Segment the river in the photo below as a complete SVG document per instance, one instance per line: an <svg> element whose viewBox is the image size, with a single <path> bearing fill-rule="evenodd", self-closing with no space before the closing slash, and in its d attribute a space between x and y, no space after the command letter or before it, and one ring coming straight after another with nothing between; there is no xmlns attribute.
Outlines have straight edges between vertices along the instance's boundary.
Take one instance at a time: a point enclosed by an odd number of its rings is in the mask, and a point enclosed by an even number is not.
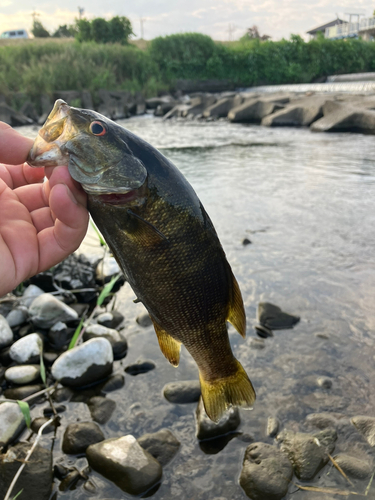
<svg viewBox="0 0 375 500"><path fill-rule="evenodd" d="M257 400L252 411L241 411L241 432L255 440L273 443L273 439L266 436L267 416L278 416L283 428L310 432L304 417L315 412L335 412L351 417L355 415L375 415L375 137L356 134L315 134L306 129L272 128L249 125L231 124L224 120L207 123L198 121L164 121L147 116L121 121L122 125L157 147L181 170L198 194L213 222L243 294L248 324L246 341L230 327L230 337L234 352L249 374L257 393ZM142 328L134 321L144 306L132 303L133 293L126 284L118 295L116 307L125 315L125 331L129 345L128 357L114 364L119 371L141 357L154 360L156 370L136 377L127 376L124 388L107 396L116 400L117 408L110 421L103 428L107 438L131 433L136 437L168 427L181 442L181 448L174 460L164 468L161 486L151 497L156 500L176 499L187 500L225 499L238 500L247 498L238 483L247 437L236 436L220 451L213 446L201 446L195 437L194 405L171 405L161 395L164 384L171 381L197 379L197 367L183 347L179 368L175 369L162 356L152 327ZM263 349L253 349L251 339L256 337L254 327L258 302L270 302L302 318L294 329L274 331L274 337L265 339ZM352 432L339 434L335 452L355 450L375 456L354 428ZM91 475L100 493L94 498L120 499L127 496L98 474ZM70 403L61 418L66 421L91 419L84 403ZM343 484L338 472L327 466L314 484L335 487ZM334 498L290 487L287 500ZM74 491L57 492L55 498L76 500L88 498L87 492L81 486ZM319 376L331 377L331 389L320 388L316 381ZM70 460L59 451L61 435L57 435L54 453L66 463ZM25 127L20 131L35 138L37 128ZM84 250L88 251L95 238L89 233ZM252 241L250 245L242 245L244 237ZM359 482L358 487L362 493L366 485ZM85 459L81 458L77 464L84 467Z"/></svg>

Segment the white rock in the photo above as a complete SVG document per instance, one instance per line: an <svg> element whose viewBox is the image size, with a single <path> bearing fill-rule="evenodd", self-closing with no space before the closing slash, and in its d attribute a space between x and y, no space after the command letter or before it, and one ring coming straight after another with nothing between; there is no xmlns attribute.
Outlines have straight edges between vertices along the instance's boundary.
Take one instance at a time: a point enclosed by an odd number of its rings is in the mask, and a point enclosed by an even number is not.
<svg viewBox="0 0 375 500"><path fill-rule="evenodd" d="M27 309L23 306L17 308L10 311L6 318L7 321L10 327L15 327L25 323L28 318Z"/></svg>
<svg viewBox="0 0 375 500"><path fill-rule="evenodd" d="M0 349L7 346L11 344L13 340L13 333L7 321L4 317L4 316L0 315Z"/></svg>
<svg viewBox="0 0 375 500"><path fill-rule="evenodd" d="M27 307L29 307L35 298L45 293L42 289L35 285L29 285L25 290L22 297L20 301L21 304Z"/></svg>
<svg viewBox="0 0 375 500"><path fill-rule="evenodd" d="M86 329L85 334L93 336L93 335L99 337L106 337L110 339L112 339L112 341L117 342L122 340L122 338L118 331L114 329L109 328L102 325L96 324L91 324L93 325L89 325Z"/></svg>
<svg viewBox="0 0 375 500"><path fill-rule="evenodd" d="M104 280L122 272L115 258L111 256L106 256L98 265L96 269L96 278L99 280Z"/></svg>
<svg viewBox="0 0 375 500"><path fill-rule="evenodd" d="M10 358L20 364L27 364L33 358L40 355L42 351L43 343L40 337L37 333L29 334L15 342L11 347L9 352Z"/></svg>
<svg viewBox="0 0 375 500"><path fill-rule="evenodd" d="M14 403L5 402L0 404L0 445L6 445L16 438L26 425L25 420L18 404Z"/></svg>
<svg viewBox="0 0 375 500"><path fill-rule="evenodd" d="M38 378L40 373L40 367L37 365L23 365L19 366L15 366L11 367L6 370L4 375L6 380L15 384L21 385L26 384L32 382Z"/></svg>
<svg viewBox="0 0 375 500"><path fill-rule="evenodd" d="M79 346L65 352L59 356L52 366L51 371L53 377L64 385L75 386L83 386L94 382L103 378L111 373L113 361L113 353L111 343L106 338L100 337L86 341Z"/></svg>
<svg viewBox="0 0 375 500"><path fill-rule="evenodd" d="M50 294L45 293L35 298L30 306L29 311L32 321L38 327L47 329L53 326L57 321L70 321L78 319L78 315L76 311Z"/></svg>

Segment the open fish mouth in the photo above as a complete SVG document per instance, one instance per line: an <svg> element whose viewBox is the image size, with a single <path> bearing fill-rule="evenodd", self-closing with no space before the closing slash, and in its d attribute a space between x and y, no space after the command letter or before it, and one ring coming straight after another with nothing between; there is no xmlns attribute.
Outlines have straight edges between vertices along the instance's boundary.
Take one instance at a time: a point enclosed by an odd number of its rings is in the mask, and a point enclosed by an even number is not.
<svg viewBox="0 0 375 500"><path fill-rule="evenodd" d="M74 133L73 129L69 124L70 106L59 98L56 102L44 125L40 131L27 158L27 163L32 167L68 165L69 161L69 154L64 150L64 146L67 141L73 137Z"/></svg>

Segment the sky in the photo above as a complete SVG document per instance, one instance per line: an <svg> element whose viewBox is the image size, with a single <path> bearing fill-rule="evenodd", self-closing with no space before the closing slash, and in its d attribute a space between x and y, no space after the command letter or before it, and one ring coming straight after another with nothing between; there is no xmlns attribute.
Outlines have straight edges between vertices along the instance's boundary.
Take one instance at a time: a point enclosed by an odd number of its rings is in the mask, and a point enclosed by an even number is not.
<svg viewBox="0 0 375 500"><path fill-rule="evenodd" d="M206 34L217 40L234 40L239 38L245 33L247 28L256 25L261 33L271 36L273 40L289 38L290 34L298 34L307 39L306 31L331 21L338 15L341 19L348 19L347 13L356 13L371 17L375 9L375 1L365 0L342 0L338 2L334 0L159 0L92 0L66 0L58 3L40 0L0 0L0 33L12 29L26 29L30 31L32 24L32 12L38 12L38 18L47 29L52 31L62 24L72 24L78 15L78 6L83 7L85 18L103 17L108 19L116 15L125 16L131 20L136 39L141 37L141 17L143 21L144 38L149 39L174 33L191 32L198 32Z"/></svg>

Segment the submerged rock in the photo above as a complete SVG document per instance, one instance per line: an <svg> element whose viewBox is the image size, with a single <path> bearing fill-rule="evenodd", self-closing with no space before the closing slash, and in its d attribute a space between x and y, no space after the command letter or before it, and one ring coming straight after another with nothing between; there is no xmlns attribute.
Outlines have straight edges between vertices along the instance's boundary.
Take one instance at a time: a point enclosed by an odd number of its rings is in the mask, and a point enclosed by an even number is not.
<svg viewBox="0 0 375 500"><path fill-rule="evenodd" d="M324 466L328 462L329 458L328 454L332 454L337 436L336 431L328 428L318 433L313 434L301 433L297 433L287 430L282 431L277 438L281 443L281 451L287 454L293 466L296 475L299 479L308 481L312 479Z"/></svg>
<svg viewBox="0 0 375 500"><path fill-rule="evenodd" d="M267 436L271 437L275 437L277 434L279 430L280 426L280 422L278 418L276 417L268 417L267 422L266 432Z"/></svg>
<svg viewBox="0 0 375 500"><path fill-rule="evenodd" d="M349 476L356 479L364 479L370 476L373 471L373 467L369 460L367 461L363 460L347 454L341 453L333 457L333 458L345 473Z"/></svg>
<svg viewBox="0 0 375 500"><path fill-rule="evenodd" d="M253 500L281 500L287 493L288 489L293 473L292 467L287 457L279 450L274 446L264 443L254 443L247 447L244 458L242 471L240 477L240 484L247 495Z"/></svg>
<svg viewBox="0 0 375 500"><path fill-rule="evenodd" d="M96 338L87 341L77 347L63 353L54 363L51 369L51 373L54 378L64 385L78 387L88 385L98 381L104 378L112 372L113 358L112 346L108 340L104 338Z"/></svg>
<svg viewBox="0 0 375 500"><path fill-rule="evenodd" d="M30 306L29 311L32 322L35 326L46 329L50 328L59 321L67 322L79 319L76 311L65 304L49 293L46 293L36 297Z"/></svg>
<svg viewBox="0 0 375 500"><path fill-rule="evenodd" d="M159 432L145 434L137 440L141 447L153 456L163 467L172 460L178 451L181 443L177 439L168 429L161 429Z"/></svg>
<svg viewBox="0 0 375 500"><path fill-rule="evenodd" d="M166 384L163 389L163 394L166 399L171 403L180 404L184 404L198 402L201 394L201 390L199 381L192 380L188 381L173 382Z"/></svg>
<svg viewBox="0 0 375 500"><path fill-rule="evenodd" d="M9 388L4 391L4 394L7 399L21 400L44 389L44 385L40 384L35 384L37 385L28 385L17 387Z"/></svg>
<svg viewBox="0 0 375 500"><path fill-rule="evenodd" d="M300 321L299 317L283 312L280 307L277 306L270 303L265 302L263 303L259 303L258 308L257 314L259 323L267 328L272 330L279 329L284 329L291 328Z"/></svg>
<svg viewBox="0 0 375 500"><path fill-rule="evenodd" d="M371 446L375 447L375 417L361 416L356 416L351 419L352 423L356 428L366 439Z"/></svg>
<svg viewBox="0 0 375 500"><path fill-rule="evenodd" d="M228 434L236 431L240 423L240 415L237 407L228 409L217 423L213 422L207 415L204 406L202 398L201 397L196 410L196 415L197 437L200 440L210 439Z"/></svg>
<svg viewBox="0 0 375 500"><path fill-rule="evenodd" d="M4 316L0 315L0 349L1 349L9 345L13 342L13 333L11 328Z"/></svg>
<svg viewBox="0 0 375 500"><path fill-rule="evenodd" d="M40 372L40 365L22 365L20 366L15 366L11 367L6 370L4 375L6 380L9 382L20 385L27 384L32 382L39 378Z"/></svg>
<svg viewBox="0 0 375 500"><path fill-rule="evenodd" d="M1 404L0 405L0 446L5 446L14 441L17 437L23 430L26 426L25 420L21 410L17 403L6 402Z"/></svg>
<svg viewBox="0 0 375 500"><path fill-rule="evenodd" d="M324 429L328 427L333 427L331 428L339 429L350 424L349 419L345 415L337 413L327 412L322 412L320 413L313 413L306 416L306 422L320 429Z"/></svg>
<svg viewBox="0 0 375 500"><path fill-rule="evenodd" d="M22 490L22 493L16 498L20 500L26 500L30 499L37 500L49 500L52 489L52 452L37 445L17 481L16 490L13 490L13 494L17 493ZM0 497L3 498L21 464L32 445L31 443L19 443L8 450L6 454L1 457L0 462Z"/></svg>
<svg viewBox="0 0 375 500"><path fill-rule="evenodd" d="M39 361L40 355L43 349L43 343L41 337L37 333L29 334L15 342L11 347L9 353L10 357L16 362L20 364L24 364L31 363Z"/></svg>
<svg viewBox="0 0 375 500"><path fill-rule="evenodd" d="M122 322L124 320L124 316L119 312L115 310L114 311L101 313L96 319L97 323L104 326L109 328L116 329Z"/></svg>
<svg viewBox="0 0 375 500"><path fill-rule="evenodd" d="M148 313L146 312L140 315L136 318L136 322L141 326L145 328L150 326L152 325L152 321Z"/></svg>
<svg viewBox="0 0 375 500"><path fill-rule="evenodd" d="M100 389L101 389L102 392L111 392L119 389L123 387L125 383L125 378L122 374L116 373L111 376L106 382L104 382Z"/></svg>
<svg viewBox="0 0 375 500"><path fill-rule="evenodd" d="M65 431L63 439L62 448L63 452L67 454L79 454L84 453L89 446L104 440L104 435L99 426L93 422L80 422L78 423L73 423L68 425Z"/></svg>
<svg viewBox="0 0 375 500"><path fill-rule="evenodd" d="M104 424L111 418L112 414L116 407L116 402L108 398L100 396L93 396L88 402L88 406L93 420L100 424Z"/></svg>
<svg viewBox="0 0 375 500"><path fill-rule="evenodd" d="M135 363L131 365L130 365L125 368L125 372L133 376L135 376L139 374L143 374L153 370L157 367L156 366L154 362L150 360L146 360L140 359Z"/></svg>
<svg viewBox="0 0 375 500"><path fill-rule="evenodd" d="M133 435L128 435L118 438L114 438L106 440L100 443L89 446L86 452L87 458L91 467L108 479L112 481L125 492L134 495L139 495L145 492L160 481L162 474L162 468L159 462L140 446Z"/></svg>
<svg viewBox="0 0 375 500"><path fill-rule="evenodd" d="M333 381L332 378L325 376L321 376L317 378L317 384L318 386L323 388L324 389L330 389L332 386Z"/></svg>

